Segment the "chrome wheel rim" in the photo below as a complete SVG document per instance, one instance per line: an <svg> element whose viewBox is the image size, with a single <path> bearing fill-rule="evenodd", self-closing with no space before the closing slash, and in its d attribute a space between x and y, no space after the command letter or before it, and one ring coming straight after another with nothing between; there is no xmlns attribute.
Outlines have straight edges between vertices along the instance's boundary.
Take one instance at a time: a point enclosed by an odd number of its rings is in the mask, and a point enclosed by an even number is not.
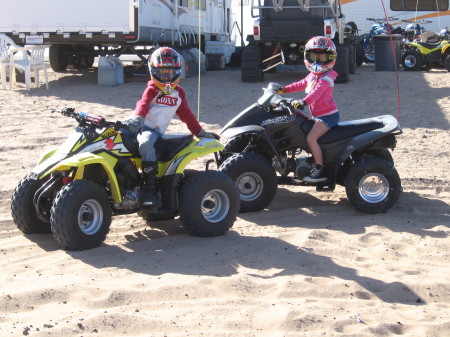
<svg viewBox="0 0 450 337"><path fill-rule="evenodd" d="M236 180L236 185L238 189L240 195L240 199L244 201L252 201L256 199L261 195L264 188L264 183L260 175L256 173L252 172L248 172L239 176Z"/></svg>
<svg viewBox="0 0 450 337"><path fill-rule="evenodd" d="M214 223L220 222L228 215L230 207L230 201L228 195L222 190L218 189L215 189L208 191L202 199L201 204L201 208L202 216L208 221Z"/></svg>
<svg viewBox="0 0 450 337"><path fill-rule="evenodd" d="M93 199L89 199L82 204L79 210L78 215L78 223L80 228L83 233L87 235L91 235L95 234L99 231L102 226L103 222L103 210L101 204L97 200Z"/></svg>
<svg viewBox="0 0 450 337"><path fill-rule="evenodd" d="M363 200L369 203L378 203L384 200L388 196L389 192L389 183L385 176L377 173L371 173L364 176L360 181L358 186L359 194Z"/></svg>
<svg viewBox="0 0 450 337"><path fill-rule="evenodd" d="M411 68L415 66L417 62L416 59L417 58L413 55L409 55L405 57L405 65L409 68Z"/></svg>

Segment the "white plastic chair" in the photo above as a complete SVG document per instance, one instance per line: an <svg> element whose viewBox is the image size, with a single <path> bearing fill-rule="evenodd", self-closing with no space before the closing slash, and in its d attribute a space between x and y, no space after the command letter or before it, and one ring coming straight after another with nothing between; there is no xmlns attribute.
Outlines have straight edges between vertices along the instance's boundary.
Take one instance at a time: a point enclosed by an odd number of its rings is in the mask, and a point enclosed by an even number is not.
<svg viewBox="0 0 450 337"><path fill-rule="evenodd" d="M9 77L10 57L10 51L14 49L19 48L11 38L4 34L0 34L0 79L2 83L2 88L6 90L7 77L7 73ZM26 53L25 51L22 53Z"/></svg>
<svg viewBox="0 0 450 337"><path fill-rule="evenodd" d="M25 72L25 76L26 90L30 90L31 86L31 77L34 77L35 87L39 87L39 71L43 70L44 71L46 87L47 91L49 88L48 83L48 79L47 66L44 58L45 50L50 46L40 45L38 46L33 46L17 48L10 50L9 61L10 59L10 84L9 88L11 91L12 84L16 82L15 69L17 69L21 72ZM23 59L19 60L14 60L14 54L20 51L25 51Z"/></svg>

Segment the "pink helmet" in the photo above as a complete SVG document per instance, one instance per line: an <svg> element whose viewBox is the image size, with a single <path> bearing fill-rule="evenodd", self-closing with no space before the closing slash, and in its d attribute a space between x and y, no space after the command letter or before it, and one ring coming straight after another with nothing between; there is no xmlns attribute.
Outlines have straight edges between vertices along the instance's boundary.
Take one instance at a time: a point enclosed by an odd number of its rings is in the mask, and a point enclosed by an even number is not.
<svg viewBox="0 0 450 337"><path fill-rule="evenodd" d="M158 88L165 94L170 94L175 88L178 85L181 73L181 59L178 53L174 49L167 47L161 47L153 52L148 62L149 70L153 81Z"/></svg>
<svg viewBox="0 0 450 337"><path fill-rule="evenodd" d="M310 39L305 46L304 58L304 62L308 70L315 74L319 74L331 70L335 64L337 55L336 48L332 40L327 37L323 36L317 36Z"/></svg>

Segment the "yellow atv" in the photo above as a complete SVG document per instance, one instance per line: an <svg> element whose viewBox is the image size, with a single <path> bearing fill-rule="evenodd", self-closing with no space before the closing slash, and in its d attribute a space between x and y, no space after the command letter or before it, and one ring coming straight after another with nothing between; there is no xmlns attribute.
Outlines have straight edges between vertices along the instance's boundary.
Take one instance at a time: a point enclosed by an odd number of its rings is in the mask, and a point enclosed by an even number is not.
<svg viewBox="0 0 450 337"><path fill-rule="evenodd" d="M206 166L206 171L186 170L186 166L194 159L222 150L223 146L218 140L207 138L197 138L192 135L166 135L156 143L156 149L159 169L158 180L160 203L158 208L141 206L141 162L135 137L120 132L127 127L120 122L108 122L104 118L85 113L77 113L74 109L66 108L62 110L53 110L65 116L75 118L78 124L74 131L59 148L43 153L40 158L37 166L24 178L20 181L12 196L12 216L17 227L25 234L52 232L59 245L66 250L82 250L97 247L104 241L109 230L113 215L136 213L147 221L169 220L179 215L182 225L192 235L208 237L222 235L234 224L239 208L239 196L232 180L222 172L208 170L210 160Z"/></svg>
<svg viewBox="0 0 450 337"><path fill-rule="evenodd" d="M444 68L450 71L450 43L447 39L436 43L422 42L408 42L407 45L408 50L402 55L402 65L405 71L410 71L429 70L432 68Z"/></svg>

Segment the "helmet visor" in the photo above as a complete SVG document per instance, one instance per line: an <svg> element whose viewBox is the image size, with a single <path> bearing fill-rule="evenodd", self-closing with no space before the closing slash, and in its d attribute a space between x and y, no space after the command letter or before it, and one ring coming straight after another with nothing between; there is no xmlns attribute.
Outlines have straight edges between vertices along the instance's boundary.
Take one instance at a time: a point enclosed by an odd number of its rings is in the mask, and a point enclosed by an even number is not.
<svg viewBox="0 0 450 337"><path fill-rule="evenodd" d="M314 63L325 64L330 62L331 61L336 59L336 55L325 52L306 51L308 52L305 52L305 57L309 62Z"/></svg>
<svg viewBox="0 0 450 337"><path fill-rule="evenodd" d="M151 73L159 82L164 83L168 83L172 82L177 79L180 75L181 73L181 69L179 68L156 68L152 67Z"/></svg>

